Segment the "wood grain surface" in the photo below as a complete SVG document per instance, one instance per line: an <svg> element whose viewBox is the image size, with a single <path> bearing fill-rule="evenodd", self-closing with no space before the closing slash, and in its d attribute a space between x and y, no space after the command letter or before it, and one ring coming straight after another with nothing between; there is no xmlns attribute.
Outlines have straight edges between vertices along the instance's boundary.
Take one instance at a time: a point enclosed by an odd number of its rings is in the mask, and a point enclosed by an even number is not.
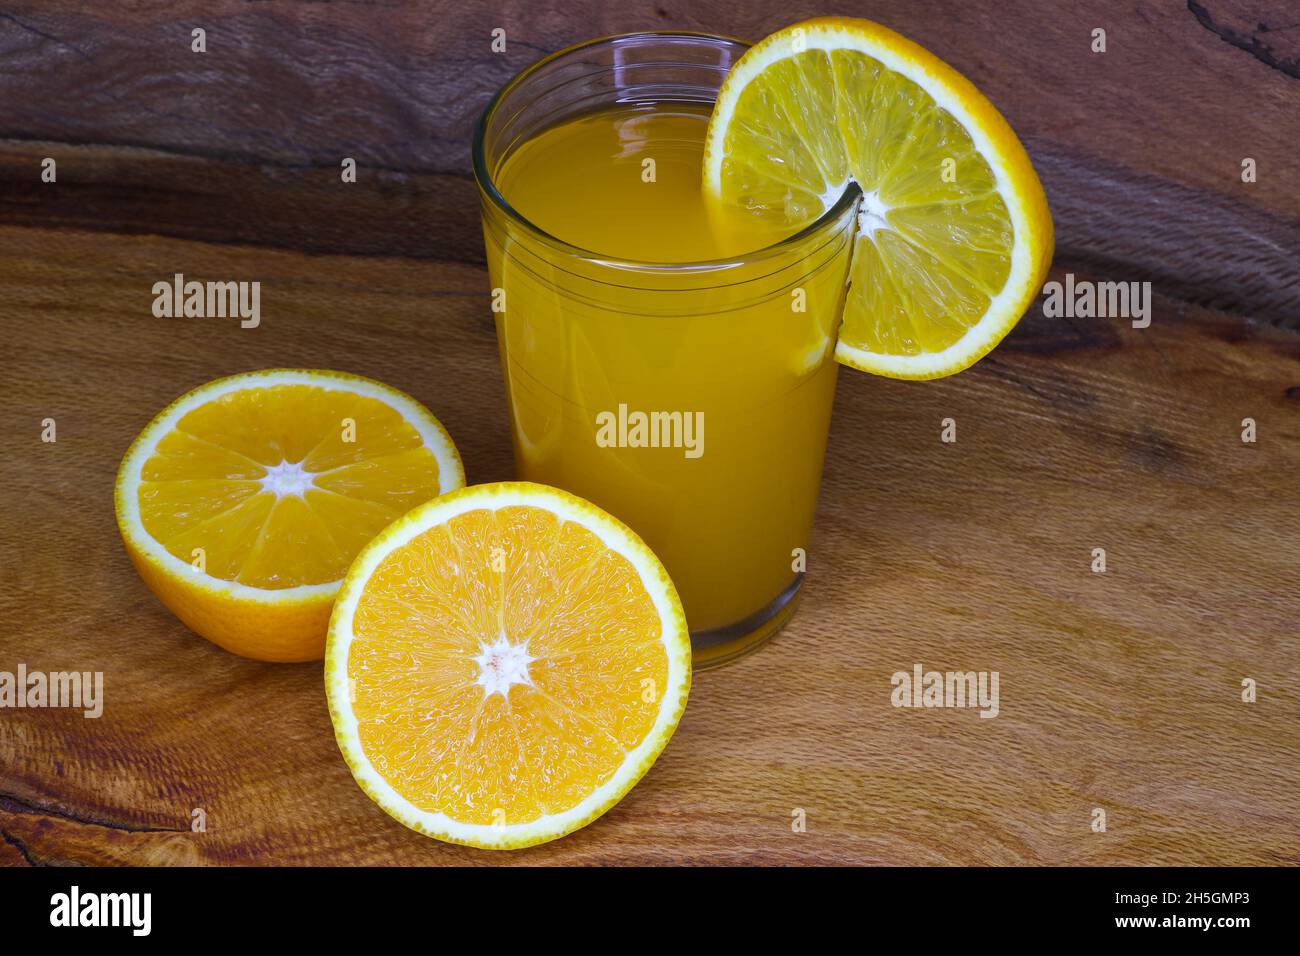
<svg viewBox="0 0 1300 956"><path fill-rule="evenodd" d="M0 709L0 864L1071 863L1300 864L1300 171L1300 17L1267 2L705 3L73 3L0 3L0 332L4 357L0 539L0 670L103 670L106 704L98 720L68 710ZM649 776L602 820L552 845L505 855L443 845L406 830L376 809L354 784L333 742L318 665L264 665L233 657L186 631L138 581L117 538L110 491L119 456L152 415L183 391L219 375L271 366L333 367L380 378L432 407L456 439L474 483L513 474L468 155L473 120L495 87L541 54L598 33L677 26L756 38L801 16L833 12L872 16L932 48L984 88L1022 135L1047 185L1059 235L1054 277L1151 280L1156 301L1149 329L1110 319L1046 319L1036 307L995 355L953 380L906 384L842 372L804 602L789 628L758 654L697 677L681 728ZM191 278L262 281L262 323L152 317L152 284L178 271ZM934 670L998 670L1001 714L892 708L890 676L917 663ZM358 159L358 183L338 182L342 157ZM191 27L208 30L208 54L190 53ZM1089 52L1092 28L1107 29L1108 53ZM40 183L42 158L58 160L58 183ZM490 53L490 30L507 29L507 53ZM958 442L940 442L941 419L956 419ZM1244 157L1256 159L1258 182L1240 181ZM44 418L57 420L57 443L40 441ZM1258 441L1242 443L1242 419L1257 421ZM1106 549L1108 572L1091 572L1096 547ZM1244 678L1258 682L1258 701L1242 702ZM190 831L195 807L206 811L206 832ZM1095 808L1107 812L1106 833L1092 831Z"/></svg>

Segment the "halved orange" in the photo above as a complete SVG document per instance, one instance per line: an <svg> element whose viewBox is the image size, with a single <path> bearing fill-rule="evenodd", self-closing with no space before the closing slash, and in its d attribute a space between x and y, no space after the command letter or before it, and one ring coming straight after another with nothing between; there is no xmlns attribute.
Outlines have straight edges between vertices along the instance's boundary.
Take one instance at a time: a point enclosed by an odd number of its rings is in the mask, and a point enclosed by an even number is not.
<svg viewBox="0 0 1300 956"><path fill-rule="evenodd" d="M331 620L324 679L339 747L360 786L382 809L407 826L441 840L487 848L517 848L553 840L585 825L607 811L644 775L671 737L686 703L691 677L691 648L680 600L661 563L631 530L587 501L544 485L510 482L464 488L419 507L388 528L363 550L347 574Z"/></svg>
<svg viewBox="0 0 1300 956"><path fill-rule="evenodd" d="M344 574L364 543L412 507L464 484L463 468L452 441L436 418L414 399L377 381L337 372L275 369L222 378L185 394L161 412L132 443L119 468L115 492L116 518L129 555L147 586L190 628L229 651L265 661L302 661L322 658L330 610Z"/></svg>

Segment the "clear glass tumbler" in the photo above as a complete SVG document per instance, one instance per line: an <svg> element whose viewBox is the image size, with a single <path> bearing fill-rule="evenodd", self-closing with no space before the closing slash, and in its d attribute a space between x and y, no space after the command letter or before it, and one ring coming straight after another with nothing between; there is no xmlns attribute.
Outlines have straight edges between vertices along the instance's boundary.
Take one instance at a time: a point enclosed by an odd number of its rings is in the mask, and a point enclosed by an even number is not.
<svg viewBox="0 0 1300 956"><path fill-rule="evenodd" d="M760 644L788 620L802 584L835 388L834 342L845 296L857 197L851 189L815 223L782 242L736 258L703 262L655 263L626 261L568 244L521 217L494 179L516 148L550 127L593 111L629 104L712 104L723 79L747 46L734 39L679 33L647 33L594 40L557 53L524 70L497 94L482 117L473 147L502 367L506 385L519 478L561 487L592 501L630 525L662 559L684 603L698 668L728 660ZM666 447L637 442L633 431L648 420L650 433L684 439Z"/></svg>

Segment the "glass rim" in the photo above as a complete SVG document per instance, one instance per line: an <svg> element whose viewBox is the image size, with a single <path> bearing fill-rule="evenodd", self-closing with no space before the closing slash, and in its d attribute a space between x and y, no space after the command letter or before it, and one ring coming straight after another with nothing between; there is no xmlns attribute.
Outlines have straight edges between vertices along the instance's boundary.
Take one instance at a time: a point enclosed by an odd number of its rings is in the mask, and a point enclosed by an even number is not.
<svg viewBox="0 0 1300 956"><path fill-rule="evenodd" d="M507 218L559 253L603 266L634 272L704 272L740 267L778 256L818 233L837 220L857 201L858 186L850 181L837 201L829 207L815 220L789 236L763 247L734 256L679 262L652 262L608 256L567 242L541 228L526 218L508 202L498 189L486 164L484 147L489 119L506 96L540 68L554 61L589 48L625 41L644 39L716 40L738 45L746 50L752 45L738 38L696 31L664 30L609 35L579 42L553 52L522 68L493 95L484 108L476 125L472 146L472 167L479 191Z"/></svg>

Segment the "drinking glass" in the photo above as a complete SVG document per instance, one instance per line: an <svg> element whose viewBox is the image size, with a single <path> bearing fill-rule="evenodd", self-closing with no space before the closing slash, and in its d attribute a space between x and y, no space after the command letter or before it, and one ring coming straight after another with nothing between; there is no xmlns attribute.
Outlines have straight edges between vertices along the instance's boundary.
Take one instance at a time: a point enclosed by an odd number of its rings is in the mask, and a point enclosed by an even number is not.
<svg viewBox="0 0 1300 956"><path fill-rule="evenodd" d="M836 382L834 345L845 296L855 221L856 192L851 189L815 223L781 242L734 258L678 263L635 262L571 245L524 219L494 179L518 146L557 124L600 110L631 105L708 107L746 44L722 37L660 32L609 37L569 47L524 70L495 95L479 123L473 154L518 477L564 488L606 509L634 529L665 564L684 604L697 667L720 663L752 649L781 628L793 611L803 580Z"/></svg>

